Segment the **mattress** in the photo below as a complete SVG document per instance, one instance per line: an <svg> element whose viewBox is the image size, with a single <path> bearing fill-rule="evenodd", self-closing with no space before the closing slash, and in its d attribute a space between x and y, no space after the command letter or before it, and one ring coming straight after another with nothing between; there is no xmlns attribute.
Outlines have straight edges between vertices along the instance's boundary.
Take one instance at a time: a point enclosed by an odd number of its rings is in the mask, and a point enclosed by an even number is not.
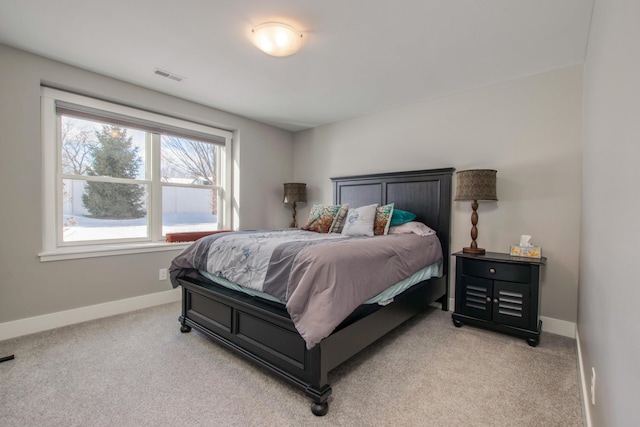
<svg viewBox="0 0 640 427"><path fill-rule="evenodd" d="M442 259L428 266L421 269L409 277L398 282L371 298L363 302L363 304L373 304L386 305L394 300L393 298L416 284L429 279L442 276ZM267 293L247 288L234 283L203 270L199 270L200 274L213 282L229 289L240 292L269 301L285 305L287 301L282 301Z"/></svg>

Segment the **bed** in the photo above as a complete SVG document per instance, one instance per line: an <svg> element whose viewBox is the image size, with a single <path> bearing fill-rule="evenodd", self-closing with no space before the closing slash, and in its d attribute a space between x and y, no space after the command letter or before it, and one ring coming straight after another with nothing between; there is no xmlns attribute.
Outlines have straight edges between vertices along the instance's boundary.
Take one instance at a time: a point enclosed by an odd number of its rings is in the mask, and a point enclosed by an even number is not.
<svg viewBox="0 0 640 427"><path fill-rule="evenodd" d="M173 263L170 271L173 284L182 287L182 313L179 319L182 332L188 332L193 328L220 344L250 360L303 391L311 400L311 410L314 415L321 416L327 414L329 397L332 392L327 373L424 309L433 302L439 302L444 310L448 310L451 197L451 180L453 168L439 169L332 178L335 205L347 203L352 208L373 204L385 205L393 203L395 208L411 212L417 215L415 220L426 224L435 231L443 255L440 261L439 275L413 285L384 303L364 304L357 307L325 337L309 346L309 338L301 336L291 316L283 304L222 286L197 269ZM220 238L220 234L208 238Z"/></svg>

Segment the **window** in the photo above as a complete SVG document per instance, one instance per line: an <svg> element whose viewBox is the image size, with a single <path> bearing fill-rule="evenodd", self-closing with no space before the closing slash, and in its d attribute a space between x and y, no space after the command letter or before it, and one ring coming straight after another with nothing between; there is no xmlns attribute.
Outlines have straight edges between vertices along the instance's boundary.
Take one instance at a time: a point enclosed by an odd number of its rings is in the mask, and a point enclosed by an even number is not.
<svg viewBox="0 0 640 427"><path fill-rule="evenodd" d="M230 208L230 158L232 134L228 131L43 87L42 92L44 212L44 250L40 255L42 261L118 253L128 253L176 247L164 243L166 232L207 231L231 227Z"/></svg>

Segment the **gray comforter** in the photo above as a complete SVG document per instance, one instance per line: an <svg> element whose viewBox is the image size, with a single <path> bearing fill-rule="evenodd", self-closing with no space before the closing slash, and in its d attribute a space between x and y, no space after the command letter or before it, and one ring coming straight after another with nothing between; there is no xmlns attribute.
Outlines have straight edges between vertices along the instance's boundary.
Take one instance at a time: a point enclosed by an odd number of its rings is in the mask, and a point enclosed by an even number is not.
<svg viewBox="0 0 640 427"><path fill-rule="evenodd" d="M323 234L298 230L280 230L276 231L247 231L216 234L200 239L188 247L172 261L170 272L171 282L175 288L179 285L178 278L196 270L203 270L245 287L267 293L284 302L291 319L309 349L326 337L352 312L361 304L389 287L442 258L442 252L437 236L420 236L413 234L398 234L370 237L345 237L339 234Z"/></svg>

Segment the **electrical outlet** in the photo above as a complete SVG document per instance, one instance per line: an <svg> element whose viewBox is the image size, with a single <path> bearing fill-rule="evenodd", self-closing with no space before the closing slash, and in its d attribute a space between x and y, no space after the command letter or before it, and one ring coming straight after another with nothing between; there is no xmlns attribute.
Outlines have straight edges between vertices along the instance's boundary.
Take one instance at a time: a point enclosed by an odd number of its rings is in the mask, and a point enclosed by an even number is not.
<svg viewBox="0 0 640 427"><path fill-rule="evenodd" d="M595 392L596 378L596 374L594 366L593 368L592 366L591 379L590 391L591 395L591 404L595 406Z"/></svg>
<svg viewBox="0 0 640 427"><path fill-rule="evenodd" d="M159 280L162 281L167 280L168 276L168 272L167 268L163 268L159 269Z"/></svg>

